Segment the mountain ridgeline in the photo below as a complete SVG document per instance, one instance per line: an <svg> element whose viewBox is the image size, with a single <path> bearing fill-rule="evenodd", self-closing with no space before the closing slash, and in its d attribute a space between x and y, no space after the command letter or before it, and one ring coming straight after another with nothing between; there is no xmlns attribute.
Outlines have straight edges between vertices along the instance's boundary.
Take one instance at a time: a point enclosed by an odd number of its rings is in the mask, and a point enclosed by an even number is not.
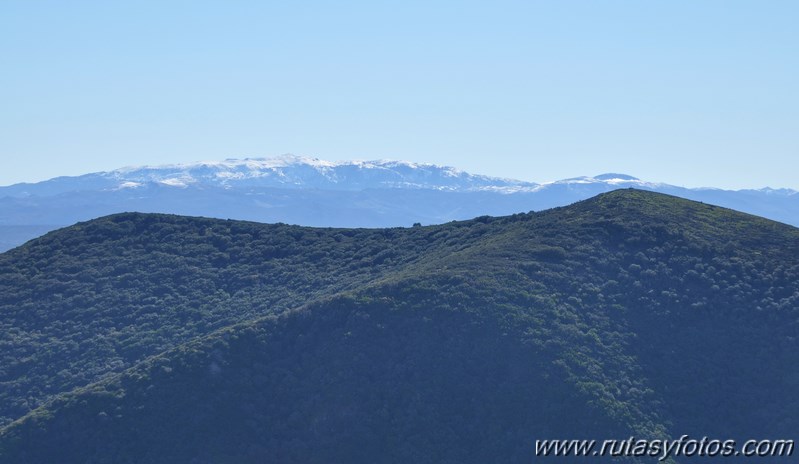
<svg viewBox="0 0 799 464"><path fill-rule="evenodd" d="M297 156L284 156L277 158L233 159L174 165L132 167L71 177L60 177L40 182L0 186L0 251L8 250L48 231L77 222L126 211L173 214L274 223L278 222L317 227L388 227L437 224L485 215L499 216L566 205L615 189L634 188L659 192L723 206L799 226L799 192L789 189L725 190L709 188L688 188L644 181L628 175L613 173L566 179L542 184L467 173L452 167L399 161L349 161L333 162Z"/></svg>
<svg viewBox="0 0 799 464"><path fill-rule="evenodd" d="M799 423L799 229L735 211L641 190L617 190L563 208L496 218L486 217L434 226L385 229L328 229L136 213L116 214L52 232L0 256L0 463L455 463L532 462L536 438L664 438L685 435L723 439L798 438Z"/></svg>

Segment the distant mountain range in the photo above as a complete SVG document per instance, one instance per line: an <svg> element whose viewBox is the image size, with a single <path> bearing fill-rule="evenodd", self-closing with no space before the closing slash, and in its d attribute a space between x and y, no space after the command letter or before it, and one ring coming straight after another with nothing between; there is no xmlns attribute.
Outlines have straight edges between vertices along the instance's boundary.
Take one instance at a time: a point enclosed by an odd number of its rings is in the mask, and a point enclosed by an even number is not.
<svg viewBox="0 0 799 464"><path fill-rule="evenodd" d="M53 229L109 214L128 211L166 213L326 227L387 227L442 223L485 215L497 216L563 206L608 191L630 187L664 193L730 208L794 225L799 225L799 196L797 191L787 189L725 190L710 188L691 189L660 183L647 182L625 174L604 174L591 177L578 177L542 184L472 174L450 167L399 161L358 161L336 162L287 155L283 157L218 161L148 167L133 167L72 177L60 177L37 183L24 183L0 187L0 251L6 250Z"/></svg>

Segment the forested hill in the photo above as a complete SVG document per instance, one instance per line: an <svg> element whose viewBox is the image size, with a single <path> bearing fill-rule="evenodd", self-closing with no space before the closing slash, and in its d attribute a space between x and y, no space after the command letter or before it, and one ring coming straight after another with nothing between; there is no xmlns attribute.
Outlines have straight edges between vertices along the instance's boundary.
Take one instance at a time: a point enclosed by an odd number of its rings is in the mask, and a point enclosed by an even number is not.
<svg viewBox="0 0 799 464"><path fill-rule="evenodd" d="M118 372L151 355L228 325L299 306L323 296L357 288L387 273L396 272L420 260L455 251L474 240L466 224L442 228L367 230L320 229L163 215L126 213L105 217L56 231L0 256L0 336L4 347L0 367L0 417L5 422L20 417L49 397L92 382L111 372Z"/></svg>
<svg viewBox="0 0 799 464"><path fill-rule="evenodd" d="M799 344L799 229L725 209L644 191L618 190L563 208L499 218L488 217L431 227L365 230L319 229L154 215L125 214L107 217L58 231L0 256L0 306L3 352L1 390L5 418L15 421L0 431L0 463L48 463L129 462L262 463L382 462L445 463L532 462L535 438L715 437L720 438L795 438L799 428Z"/></svg>

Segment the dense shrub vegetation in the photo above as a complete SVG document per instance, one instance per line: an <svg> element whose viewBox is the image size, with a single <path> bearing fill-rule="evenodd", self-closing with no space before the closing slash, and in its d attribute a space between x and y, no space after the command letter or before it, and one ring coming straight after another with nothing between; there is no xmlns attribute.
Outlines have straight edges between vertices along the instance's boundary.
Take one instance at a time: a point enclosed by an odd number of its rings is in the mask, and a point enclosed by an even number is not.
<svg viewBox="0 0 799 464"><path fill-rule="evenodd" d="M320 229L162 215L118 214L57 231L0 256L0 425L19 417L51 397L124 369L147 357L227 325L299 306L318 297L357 287L390 272L395 272L421 259L463 247L471 230L464 224L447 228L446 235L435 229Z"/></svg>
<svg viewBox="0 0 799 464"><path fill-rule="evenodd" d="M247 463L384 462L445 463L530 462L535 438L614 438L639 437L794 438L799 429L799 344L799 229L727 210L653 193L625 190L549 211L406 229L370 230L319 229L154 215L126 214L107 217L62 230L0 256L0 309L2 336L0 392L6 420L19 419L0 431L0 462L62 463L141 462Z"/></svg>

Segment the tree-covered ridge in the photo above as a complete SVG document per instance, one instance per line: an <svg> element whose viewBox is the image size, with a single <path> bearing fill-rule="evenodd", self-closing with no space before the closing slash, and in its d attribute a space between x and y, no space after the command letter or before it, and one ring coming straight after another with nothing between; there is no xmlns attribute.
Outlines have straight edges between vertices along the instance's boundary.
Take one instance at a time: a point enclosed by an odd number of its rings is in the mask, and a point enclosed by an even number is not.
<svg viewBox="0 0 799 464"><path fill-rule="evenodd" d="M0 425L24 414L54 394L72 390L192 338L233 323L295 307L322 296L354 288L389 272L394 272L416 262L459 247L468 242L468 228L451 226L443 236L438 228L408 229L321 229L173 216L129 213L110 216L57 231L0 256L0 386Z"/></svg>
<svg viewBox="0 0 799 464"><path fill-rule="evenodd" d="M501 218L483 218L431 228L397 229L374 250L403 244L396 265L328 295L318 294L303 309L274 315L253 311L238 322L151 357L120 374L61 397L0 432L0 462L254 462L530 462L535 438L608 438L680 436L735 438L793 437L799 429L799 375L794 368L799 360L799 230L724 209L645 192L618 191L561 209ZM386 231L354 231L363 239Z"/></svg>

